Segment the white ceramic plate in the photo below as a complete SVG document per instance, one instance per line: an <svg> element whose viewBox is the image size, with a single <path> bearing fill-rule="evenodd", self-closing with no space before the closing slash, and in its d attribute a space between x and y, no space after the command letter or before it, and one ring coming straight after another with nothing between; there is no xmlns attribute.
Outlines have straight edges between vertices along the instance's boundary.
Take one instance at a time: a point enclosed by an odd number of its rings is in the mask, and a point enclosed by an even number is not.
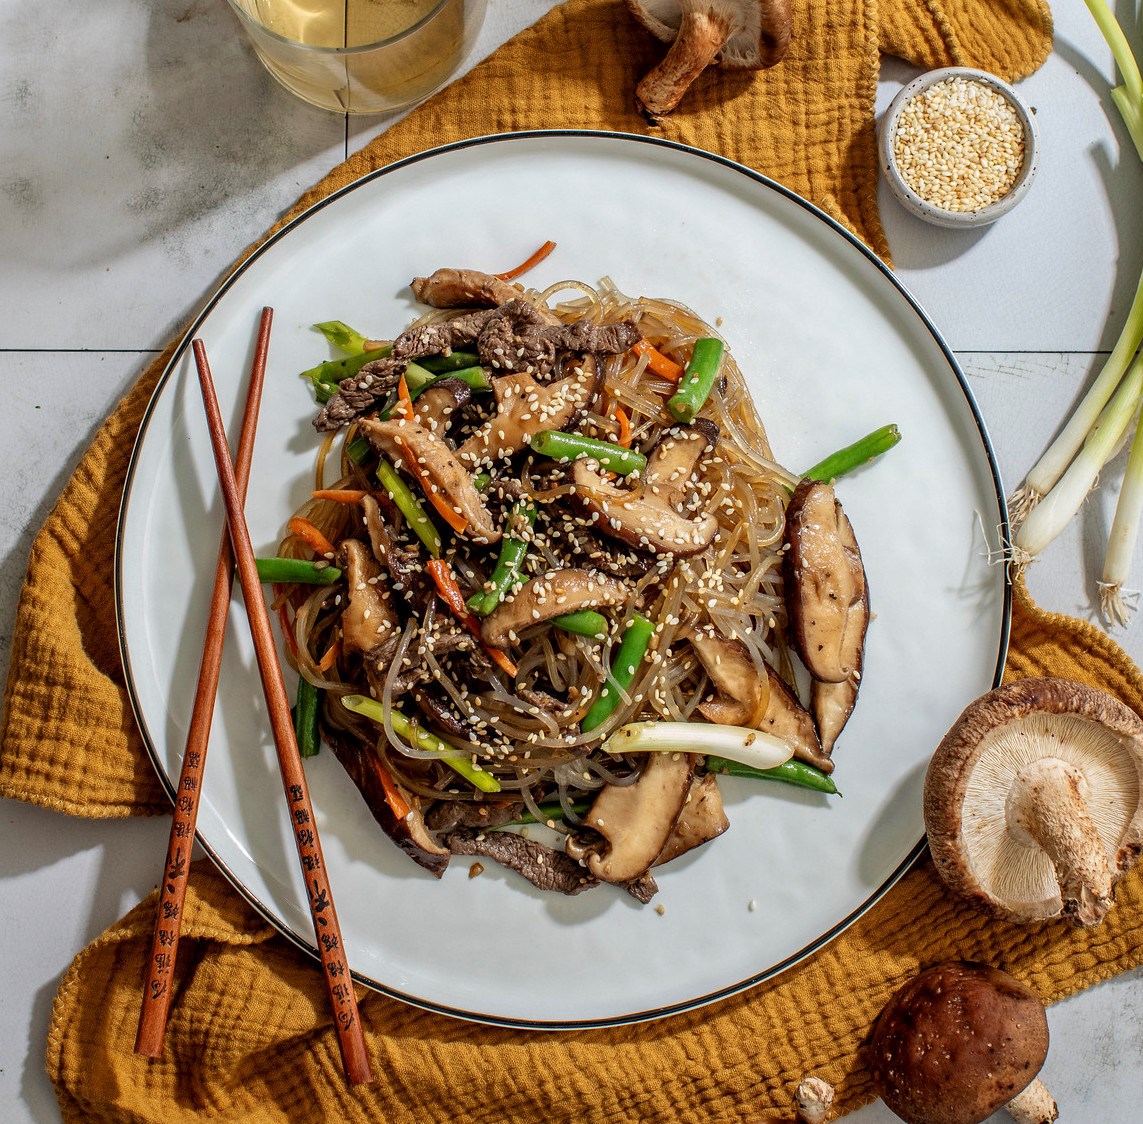
<svg viewBox="0 0 1143 1124"><path fill-rule="evenodd" d="M996 683L1007 641L1008 597L1002 568L989 562L1004 515L997 469L965 381L931 323L878 259L832 221L773 182L713 156L645 138L585 133L537 133L485 139L423 154L357 183L299 218L229 278L199 318L165 374L144 422L124 498L117 563L117 592L125 665L141 728L168 789L178 777L223 514L188 339L202 337L235 435L260 310L272 305L275 322L247 511L256 550L271 552L287 516L308 493L317 441L309 421L315 409L297 373L328 354L312 323L337 317L381 338L395 334L415 313L407 281L444 264L505 270L550 237L559 249L526 279L531 284L609 276L625 291L677 298L720 326L754 391L778 458L800 467L886 422L899 423L905 439L889 456L838 486L863 548L874 608L859 706L836 751L840 800L764 783L725 782L730 832L656 874L662 889L649 907L605 886L573 898L543 894L491 863L478 879L458 860L438 883L387 841L330 751L307 766L350 963L361 982L416 1004L480 1020L522 1026L575 1027L646 1019L711 1001L774 974L828 941L887 889L917 853L923 833L920 795L927 758L964 704ZM201 844L251 903L304 950L313 939L244 617L236 597L198 822Z"/></svg>

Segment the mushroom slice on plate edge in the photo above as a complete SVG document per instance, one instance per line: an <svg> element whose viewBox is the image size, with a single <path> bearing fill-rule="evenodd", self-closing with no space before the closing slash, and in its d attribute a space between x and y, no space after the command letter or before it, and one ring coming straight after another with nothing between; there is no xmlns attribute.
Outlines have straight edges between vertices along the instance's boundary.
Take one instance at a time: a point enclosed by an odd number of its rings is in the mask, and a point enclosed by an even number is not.
<svg viewBox="0 0 1143 1124"><path fill-rule="evenodd" d="M929 763L924 789L924 814L930 849L938 872L953 891L994 913L1022 923L1060 917L1085 928L1099 923L1113 904L1114 887L1135 862L1143 848L1143 720L1122 702L1102 690L1061 678L1035 677L1017 680L988 693L969 705L941 742Z"/></svg>

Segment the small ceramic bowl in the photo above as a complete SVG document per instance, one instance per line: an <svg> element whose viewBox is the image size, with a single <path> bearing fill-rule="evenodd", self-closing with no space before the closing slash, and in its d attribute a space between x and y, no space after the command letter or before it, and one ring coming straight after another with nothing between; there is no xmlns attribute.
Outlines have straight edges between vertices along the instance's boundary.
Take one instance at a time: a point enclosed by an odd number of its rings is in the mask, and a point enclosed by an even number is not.
<svg viewBox="0 0 1143 1124"><path fill-rule="evenodd" d="M1035 117L1023 99L1009 84L986 72L967 67L950 67L931 71L913 80L896 95L883 117L879 138L879 155L882 174L894 194L911 213L933 224L955 228L979 227L995 221L1013 209L1028 192L1037 171L1039 147ZM1001 194L985 192L989 200L975 205L967 204L967 209L952 208L935 197L926 198L911 186L898 162L897 135L903 112L913 100L941 82L958 79L980 84L1004 98L1012 108L1023 134L1023 161L1013 180ZM953 151L950 144L943 151Z"/></svg>

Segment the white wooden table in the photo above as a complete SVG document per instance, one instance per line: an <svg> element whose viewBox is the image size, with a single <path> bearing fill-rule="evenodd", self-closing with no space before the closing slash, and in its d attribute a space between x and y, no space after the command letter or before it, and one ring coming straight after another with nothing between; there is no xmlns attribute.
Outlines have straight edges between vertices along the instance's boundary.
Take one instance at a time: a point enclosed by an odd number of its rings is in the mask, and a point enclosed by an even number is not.
<svg viewBox="0 0 1143 1124"><path fill-rule="evenodd" d="M0 487L0 670L7 666L16 599L32 537L100 422L158 349L213 288L234 256L325 172L383 128L385 120L351 121L313 109L288 96L264 74L220 0L106 0L97 6L47 2L0 5L0 382L8 415ZM1039 179L1021 207L994 227L971 233L944 231L913 220L883 191L883 215L899 276L926 308L959 356L982 408L1008 487L1020 482L1114 339L1143 266L1143 173L1107 98L1112 61L1080 0L1057 0L1057 46L1046 66L1021 87L1037 112L1043 150ZM60 1119L43 1063L45 1037L58 979L76 953L154 887L167 820L87 822L8 801L0 806L0 1119L10 1124ZM1068 1121L1136 1119L1143 1094L1143 973L1135 971L1050 1009L1053 1044L1045 1072ZM1106 487L1030 574L1031 591L1048 608L1090 618L1115 491ZM472 63L552 6L552 0L501 0L493 3ZM880 105L914 72L891 60L883 71ZM1143 619L1115 635L1139 661L1143 658ZM895 1120L879 1103L853 1116L863 1124ZM1143 585L1143 550L1135 572Z"/></svg>

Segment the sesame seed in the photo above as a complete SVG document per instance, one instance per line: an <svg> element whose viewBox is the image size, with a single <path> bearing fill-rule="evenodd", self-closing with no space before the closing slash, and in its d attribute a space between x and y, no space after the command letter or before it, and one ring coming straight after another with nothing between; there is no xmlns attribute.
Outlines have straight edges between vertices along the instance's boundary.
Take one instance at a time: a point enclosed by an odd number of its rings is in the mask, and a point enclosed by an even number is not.
<svg viewBox="0 0 1143 1124"><path fill-rule="evenodd" d="M1025 134L1015 108L1002 94L984 83L961 77L943 79L909 100L900 113L894 137L893 154L903 181L921 198L947 211L964 212L979 210L999 200L1012 188L1024 164Z"/></svg>

